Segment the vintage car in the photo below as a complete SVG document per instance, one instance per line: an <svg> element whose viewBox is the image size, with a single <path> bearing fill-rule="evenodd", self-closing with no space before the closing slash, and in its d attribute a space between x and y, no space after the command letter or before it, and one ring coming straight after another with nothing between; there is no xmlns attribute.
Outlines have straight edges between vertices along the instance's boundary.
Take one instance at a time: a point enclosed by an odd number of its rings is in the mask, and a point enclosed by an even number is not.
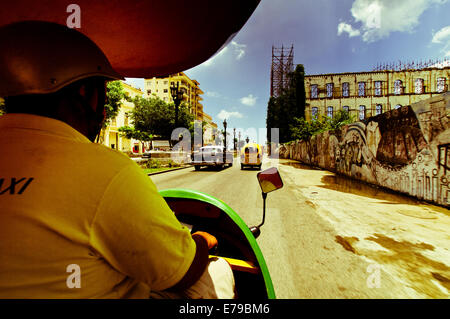
<svg viewBox="0 0 450 319"><path fill-rule="evenodd" d="M224 148L221 146L204 146L197 151L193 152L191 156L191 163L195 168L195 170L199 170L203 166L213 166L218 168L222 168L226 165L231 166L233 165L233 156L232 152L227 151L224 155Z"/></svg>
<svg viewBox="0 0 450 319"><path fill-rule="evenodd" d="M263 153L262 151L262 147L258 144L254 143L248 143L242 148L241 149L240 161L241 165L241 169L244 169L245 166L250 167L256 167L259 169L261 169Z"/></svg>

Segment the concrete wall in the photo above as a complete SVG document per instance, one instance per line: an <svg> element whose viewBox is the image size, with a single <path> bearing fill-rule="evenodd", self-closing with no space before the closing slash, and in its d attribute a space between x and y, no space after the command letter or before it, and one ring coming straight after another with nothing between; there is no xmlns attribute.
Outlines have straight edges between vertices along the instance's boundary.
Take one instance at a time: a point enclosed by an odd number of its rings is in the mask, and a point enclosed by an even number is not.
<svg viewBox="0 0 450 319"><path fill-rule="evenodd" d="M337 131L328 131L312 137L310 141L299 141L280 147L280 158L291 158L302 162L401 192L445 206L450 206L450 92L441 95L390 111L368 119L364 122L359 122L347 125Z"/></svg>

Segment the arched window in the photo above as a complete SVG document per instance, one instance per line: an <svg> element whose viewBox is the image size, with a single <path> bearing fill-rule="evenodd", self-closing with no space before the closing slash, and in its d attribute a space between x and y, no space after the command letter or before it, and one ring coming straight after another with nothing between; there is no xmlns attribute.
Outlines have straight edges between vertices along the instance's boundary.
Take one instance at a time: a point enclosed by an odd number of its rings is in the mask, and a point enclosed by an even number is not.
<svg viewBox="0 0 450 319"><path fill-rule="evenodd" d="M327 115L329 118L333 118L333 108L332 106L328 106L327 109Z"/></svg>
<svg viewBox="0 0 450 319"><path fill-rule="evenodd" d="M327 96L328 98L332 98L333 96L333 83L328 83L326 84Z"/></svg>
<svg viewBox="0 0 450 319"><path fill-rule="evenodd" d="M342 96L345 97L349 97L349 84L348 82L344 82L343 84L342 82Z"/></svg>
<svg viewBox="0 0 450 319"><path fill-rule="evenodd" d="M359 108L359 120L364 120L366 115L365 112L366 114L366 107L364 105L360 105Z"/></svg>
<svg viewBox="0 0 450 319"><path fill-rule="evenodd" d="M403 90L402 81L400 80L395 80L394 85L394 93L395 95L399 95L403 94Z"/></svg>
<svg viewBox="0 0 450 319"><path fill-rule="evenodd" d="M445 92L446 84L446 79L445 77L441 77L437 79L437 92L440 93Z"/></svg>
<svg viewBox="0 0 450 319"><path fill-rule="evenodd" d="M381 96L382 94L382 82L380 81L375 81L374 86L375 86L374 93L375 96Z"/></svg>
<svg viewBox="0 0 450 319"><path fill-rule="evenodd" d="M318 107L312 107L311 109L312 115L312 119L316 119L318 115Z"/></svg>
<svg viewBox="0 0 450 319"><path fill-rule="evenodd" d="M382 114L382 106L381 104L377 104L376 106L375 113L377 115Z"/></svg>
<svg viewBox="0 0 450 319"><path fill-rule="evenodd" d="M416 79L415 80L415 94L423 94L424 92L424 80L422 78L418 78Z"/></svg>
<svg viewBox="0 0 450 319"><path fill-rule="evenodd" d="M312 85L311 86L311 99L319 98L318 97L318 85L314 85L316 84Z"/></svg>
<svg viewBox="0 0 450 319"><path fill-rule="evenodd" d="M358 82L358 96L363 97L366 95L365 91L366 83L364 82Z"/></svg>

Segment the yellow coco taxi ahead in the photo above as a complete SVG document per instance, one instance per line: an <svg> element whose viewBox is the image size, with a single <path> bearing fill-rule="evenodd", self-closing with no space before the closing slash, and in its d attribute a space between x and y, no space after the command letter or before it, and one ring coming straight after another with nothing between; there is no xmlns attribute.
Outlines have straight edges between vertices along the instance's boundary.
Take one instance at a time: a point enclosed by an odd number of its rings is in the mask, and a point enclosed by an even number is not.
<svg viewBox="0 0 450 319"><path fill-rule="evenodd" d="M254 143L247 143L241 150L240 160L241 164L241 168L242 170L245 166L250 167L256 167L259 169L261 169L263 153L262 147L258 144Z"/></svg>

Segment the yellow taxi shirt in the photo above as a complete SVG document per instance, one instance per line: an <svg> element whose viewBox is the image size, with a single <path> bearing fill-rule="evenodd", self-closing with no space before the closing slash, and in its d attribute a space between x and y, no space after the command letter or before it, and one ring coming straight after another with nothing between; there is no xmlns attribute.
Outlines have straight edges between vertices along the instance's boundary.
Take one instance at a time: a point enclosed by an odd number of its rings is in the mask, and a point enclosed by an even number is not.
<svg viewBox="0 0 450 319"><path fill-rule="evenodd" d="M8 114L0 117L0 298L148 298L150 290L163 290L176 284L186 273L194 259L195 245L187 228L181 226L149 177L131 160L119 152L91 142L85 137L68 125L60 121L44 117L22 114Z"/></svg>

